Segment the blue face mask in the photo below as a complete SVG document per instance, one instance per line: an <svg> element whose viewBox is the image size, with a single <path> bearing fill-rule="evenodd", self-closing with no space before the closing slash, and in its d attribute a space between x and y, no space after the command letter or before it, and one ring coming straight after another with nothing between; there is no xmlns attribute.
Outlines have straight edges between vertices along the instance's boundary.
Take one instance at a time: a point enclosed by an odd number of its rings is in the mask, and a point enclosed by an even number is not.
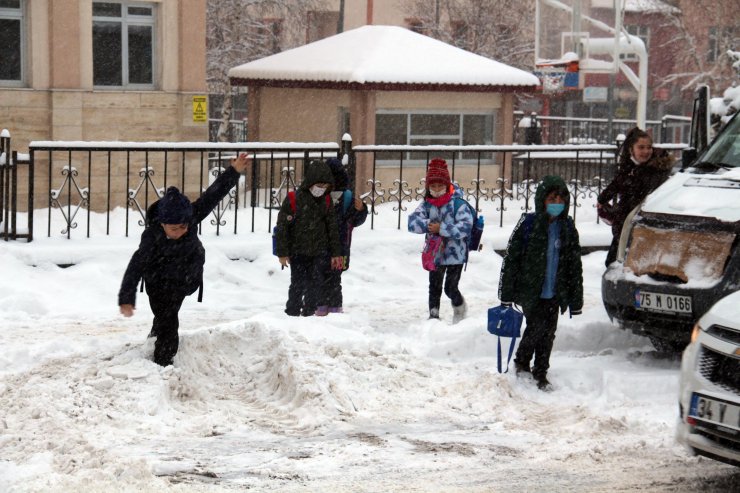
<svg viewBox="0 0 740 493"><path fill-rule="evenodd" d="M565 207L565 205L564 204L556 203L551 203L547 205L546 210L548 214L552 217L556 217L560 215L563 211Z"/></svg>

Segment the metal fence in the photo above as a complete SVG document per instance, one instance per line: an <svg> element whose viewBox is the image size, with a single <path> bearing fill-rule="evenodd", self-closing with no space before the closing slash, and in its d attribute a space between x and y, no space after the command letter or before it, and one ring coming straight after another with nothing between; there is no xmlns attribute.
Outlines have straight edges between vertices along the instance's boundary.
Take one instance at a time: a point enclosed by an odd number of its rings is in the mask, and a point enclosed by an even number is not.
<svg viewBox="0 0 740 493"><path fill-rule="evenodd" d="M614 142L620 134L625 134L637 124L636 120L569 117L543 116L532 113L527 115L517 110L514 114L514 141L523 144L548 144L552 145L567 144L606 144ZM685 143L689 142L691 118L677 115L666 115L660 120L646 120L646 131L652 135L654 140L659 143Z"/></svg>
<svg viewBox="0 0 740 493"><path fill-rule="evenodd" d="M144 227L147 207L162 196L168 186L175 186L191 197L198 197L225 168L231 158L243 152L253 158L253 164L249 172L212 213L211 222L218 235L227 224L225 212L233 208L232 224L234 234L238 233L237 227L239 210L250 206L252 210L252 231L254 231L254 212L256 208L268 209L272 223L272 211L301 177L305 163L312 159L325 159L338 154L339 146L334 143L293 144L289 143L210 144L190 143L164 143L151 146L140 143L113 142L107 143L52 142L32 142L29 147L31 165L39 168L46 179L48 193L46 203L34 205L48 207L47 235L52 236L52 214L61 215L63 227L59 233L69 238L77 228L79 215L84 214L86 227L85 236L90 237L93 233L91 217L92 212L104 213L105 225L101 228L95 228L95 233L110 235L114 226L111 222L111 213L117 207L124 207L123 235L130 235L130 218L133 214L139 226Z"/></svg>
<svg viewBox="0 0 740 493"><path fill-rule="evenodd" d="M358 192L371 209L371 228L381 203L392 203L397 217L397 227L401 229L403 212L407 211L406 203L423 199L425 192L424 178L427 162L436 156L447 160L452 179L462 188L468 201L479 211L483 201L495 202L499 226L503 226L503 219L507 201L524 200L522 211L534 210L534 195L538 181L547 174L557 174L565 180L571 193L572 215L576 221L580 199L598 194L611 179L615 168L616 145L531 146L379 146L363 145L352 148L352 161L365 159L371 162L371 177L363 183L358 183ZM389 160L398 164L389 168Z"/></svg>
<svg viewBox="0 0 740 493"><path fill-rule="evenodd" d="M302 179L305 166L310 160L342 156L358 196L371 208L370 225L373 229L380 213L400 229L409 203L424 199L426 163L436 156L447 160L452 178L463 189L467 199L479 210L486 200L495 206L499 226L503 226L507 204L515 200L523 211L533 210L537 182L546 174L557 174L565 180L571 193L571 214L576 221L583 199L597 195L613 177L618 146L614 144L551 146L542 145L394 146L364 145L354 146L346 139L341 145L334 143L251 143L236 144L188 143L161 143L150 145L139 143L31 142L28 162L29 178L28 211L46 207L47 236L67 236L128 235L144 226L147 207L162 196L168 186L176 186L193 199L199 196L237 153L244 152L252 157L254 166L212 213L209 222L216 234L232 230L234 234L258 228L270 231L276 220L276 211L289 190L295 189ZM677 153L685 145L655 145ZM37 169L36 197L43 197L40 202L34 199L33 168ZM33 214L29 214L28 240L33 239ZM2 203L15 203L11 186ZM16 168L4 166L3 177ZM3 212L17 209L4 206ZM3 219L6 226L15 220Z"/></svg>
<svg viewBox="0 0 740 493"><path fill-rule="evenodd" d="M246 120L230 120L226 133L226 141L234 143L239 142L247 142L247 124ZM218 142L218 132L223 120L219 119L209 119L208 122L209 142Z"/></svg>
<svg viewBox="0 0 740 493"><path fill-rule="evenodd" d="M23 239L32 242L33 222L33 214L27 214L27 223L25 232L21 231L18 224L19 188L22 193L21 185L25 183L25 191L28 202L26 210L33 210L33 167L28 158L11 149L11 141L10 134L4 129L0 134L0 226L1 224L0 235L4 241Z"/></svg>

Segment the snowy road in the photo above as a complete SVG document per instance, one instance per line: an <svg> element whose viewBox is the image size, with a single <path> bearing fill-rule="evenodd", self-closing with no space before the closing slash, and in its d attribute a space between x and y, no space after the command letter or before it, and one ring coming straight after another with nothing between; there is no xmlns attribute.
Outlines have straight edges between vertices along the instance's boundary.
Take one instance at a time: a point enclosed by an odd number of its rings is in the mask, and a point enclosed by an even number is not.
<svg viewBox="0 0 740 493"><path fill-rule="evenodd" d="M603 267L603 251L584 257L586 305L582 318L561 318L551 364L552 393L539 392L530 380L496 372L496 340L485 332L485 310L495 303L501 258L489 251L473 257L460 285L470 305L470 317L451 326L451 309L444 303L441 321L426 321L426 279L418 263L420 239L401 231L356 232L351 269L344 279L346 314L296 320L282 314L289 273L277 270L266 233L229 240L244 251L243 260L230 260L219 248L223 238L207 242L205 304L187 300L182 311L181 346L173 368L162 370L150 361L151 344L143 342L152 318L144 296L134 319L123 319L115 315L115 293L136 238L123 246L97 245L77 265L63 270L43 260L50 253L2 245L0 255L6 280L0 286L0 410L0 492L82 491L469 492L551 492L570 491L723 492L740 490L739 469L687 454L673 439L677 411L678 359L657 358L647 341L612 327L600 303L599 280Z"/></svg>

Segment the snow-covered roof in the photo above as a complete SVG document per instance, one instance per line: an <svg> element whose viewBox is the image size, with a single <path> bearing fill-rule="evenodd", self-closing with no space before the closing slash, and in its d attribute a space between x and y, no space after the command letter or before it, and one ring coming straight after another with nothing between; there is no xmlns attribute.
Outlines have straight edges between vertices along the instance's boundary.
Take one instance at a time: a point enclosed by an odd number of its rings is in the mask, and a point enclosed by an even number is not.
<svg viewBox="0 0 740 493"><path fill-rule="evenodd" d="M680 9L677 8L660 0L625 0L624 5L624 12L651 13L658 13L671 14L680 13Z"/></svg>
<svg viewBox="0 0 740 493"><path fill-rule="evenodd" d="M538 78L530 73L456 47L398 26L373 26L365 26L232 68L228 74L234 85L267 85L309 87L340 87L397 90L407 89L501 91L534 91L539 84Z"/></svg>

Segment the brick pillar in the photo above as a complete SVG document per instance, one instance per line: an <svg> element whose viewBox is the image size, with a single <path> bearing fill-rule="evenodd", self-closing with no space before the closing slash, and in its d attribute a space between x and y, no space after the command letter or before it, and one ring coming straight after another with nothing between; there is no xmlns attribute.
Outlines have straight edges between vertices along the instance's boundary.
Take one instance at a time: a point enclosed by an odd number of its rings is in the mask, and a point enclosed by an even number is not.
<svg viewBox="0 0 740 493"><path fill-rule="evenodd" d="M353 145L368 145L375 144L375 129L376 95L374 91L352 91L350 95L350 132L353 141ZM367 180L372 178L372 170L373 156L369 153L358 153L356 161L357 165L356 174L356 186L359 194L367 190Z"/></svg>

